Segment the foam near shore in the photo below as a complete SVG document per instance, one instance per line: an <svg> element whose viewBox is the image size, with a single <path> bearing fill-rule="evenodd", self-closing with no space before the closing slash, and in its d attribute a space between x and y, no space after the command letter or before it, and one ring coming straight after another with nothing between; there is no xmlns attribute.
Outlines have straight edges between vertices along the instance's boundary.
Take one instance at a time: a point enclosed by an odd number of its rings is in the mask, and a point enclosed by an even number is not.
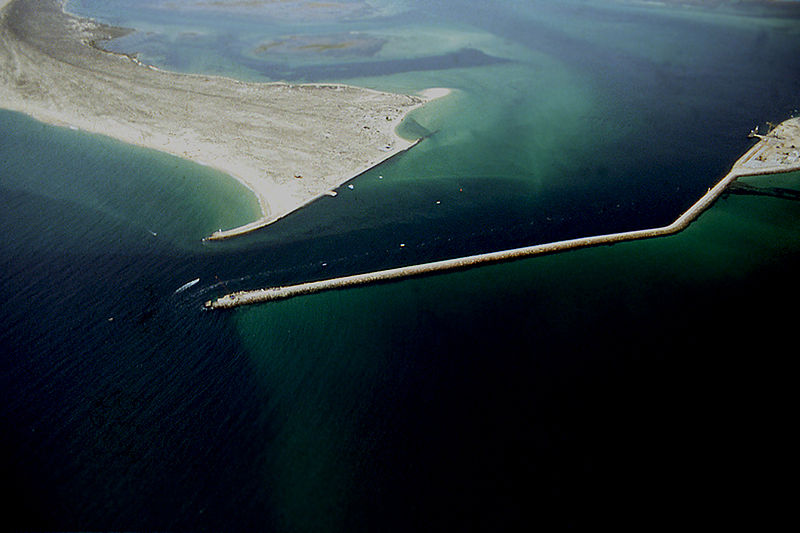
<svg viewBox="0 0 800 533"><path fill-rule="evenodd" d="M397 135L394 129L408 112L445 93L440 88L415 95L394 94L339 84L248 83L222 77L172 73L141 63L136 56L103 51L98 44L130 32L65 13L57 0L0 0L0 106L24 113L45 122L113 137L128 143L163 151L219 169L243 183L258 197L263 217L240 228L216 232L211 238L226 238L268 225L312 201L368 169L416 144Z"/></svg>

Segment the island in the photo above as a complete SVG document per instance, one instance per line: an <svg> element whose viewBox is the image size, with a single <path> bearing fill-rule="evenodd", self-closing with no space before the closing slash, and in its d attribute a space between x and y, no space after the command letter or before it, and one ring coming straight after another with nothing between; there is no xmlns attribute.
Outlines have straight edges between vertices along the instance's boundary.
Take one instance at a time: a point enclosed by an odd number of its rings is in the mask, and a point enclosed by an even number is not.
<svg viewBox="0 0 800 533"><path fill-rule="evenodd" d="M416 95L396 94L339 84L252 83L216 76L169 72L141 62L135 55L114 53L102 49L102 43L133 31L68 14L59 0L0 0L0 107L27 114L40 121L104 135L129 143L165 152L222 170L248 187L259 199L261 218L243 226L214 232L208 239L223 239L264 227L337 188L354 177L417 143L397 136L395 128L408 112L449 91L435 88Z"/></svg>

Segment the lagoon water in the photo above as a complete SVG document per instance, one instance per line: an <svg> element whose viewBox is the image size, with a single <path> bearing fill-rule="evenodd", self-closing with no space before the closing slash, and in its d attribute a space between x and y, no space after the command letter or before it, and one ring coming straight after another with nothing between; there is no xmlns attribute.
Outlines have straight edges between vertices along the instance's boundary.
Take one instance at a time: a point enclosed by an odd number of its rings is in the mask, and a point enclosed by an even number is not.
<svg viewBox="0 0 800 533"><path fill-rule="evenodd" d="M69 1L70 11L139 30L108 45L166 69L226 75L256 81L341 82L407 93L443 85L455 93L416 112L401 126L406 136L431 135L416 148L357 178L335 198L326 197L262 231L229 242L202 243L203 235L255 218L259 206L241 185L209 168L77 131L47 126L15 113L0 112L0 218L5 229L0 245L2 479L13 495L2 504L8 525L22 529L118 529L331 531L442 529L500 530L515 527L680 523L689 517L763 524L766 501L774 511L786 502L772 474L788 457L789 343L800 261L800 203L784 198L729 194L679 236L575 252L219 313L202 312L203 301L232 290L296 282L585 235L655 226L671 221L716 182L751 144L745 135L754 125L783 120L800 107L800 19L787 7L696 9L630 6L608 1L475 3L462 0L311 3ZM800 188L800 173L747 180L758 187ZM199 276L201 283L175 294L179 286Z"/></svg>

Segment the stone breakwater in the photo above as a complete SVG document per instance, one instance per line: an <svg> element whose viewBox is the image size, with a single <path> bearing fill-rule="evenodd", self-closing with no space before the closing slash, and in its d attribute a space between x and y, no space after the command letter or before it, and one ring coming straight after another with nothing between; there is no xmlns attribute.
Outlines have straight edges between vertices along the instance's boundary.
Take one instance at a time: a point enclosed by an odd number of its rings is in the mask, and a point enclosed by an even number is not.
<svg viewBox="0 0 800 533"><path fill-rule="evenodd" d="M286 286L231 293L205 303L205 307L211 309L228 309L243 305L268 302L330 290L347 288L474 267L487 264L562 252L575 249L664 236L674 234L683 230L714 202L737 178L744 176L779 173L800 170L800 157L797 150L800 145L800 119L790 119L765 136L739 159L728 174L671 224L662 227L579 238L439 261Z"/></svg>

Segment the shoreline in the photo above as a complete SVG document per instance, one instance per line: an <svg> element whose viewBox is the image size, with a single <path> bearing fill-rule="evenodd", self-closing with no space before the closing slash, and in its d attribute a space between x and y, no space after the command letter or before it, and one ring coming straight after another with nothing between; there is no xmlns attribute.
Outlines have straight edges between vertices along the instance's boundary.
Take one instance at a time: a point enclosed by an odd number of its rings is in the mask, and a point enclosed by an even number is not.
<svg viewBox="0 0 800 533"><path fill-rule="evenodd" d="M235 228L217 230L202 240L207 241L218 241L225 240L239 236L261 229L282 219L300 209L326 196L331 196L333 190L342 186L399 155L406 152L421 142L422 138L410 141L399 136L396 130L399 125L409 113L432 101L445 97L453 93L452 89L446 88L430 88L419 92L418 96L423 97L424 101L408 109L392 132L395 149L386 152L386 157L377 162L355 171L352 175L331 188L322 192L290 211L278 216L269 217L263 216L257 220ZM262 197L256 194L260 203ZM246 185L243 181L238 180Z"/></svg>
<svg viewBox="0 0 800 533"><path fill-rule="evenodd" d="M579 238L469 256L305 283L295 285L234 292L206 302L205 309L230 309L244 305L270 302L314 293L442 273L536 256L563 252L583 248L672 235L685 229L716 201L723 192L738 178L743 177L800 171L800 118L794 118L783 122L746 152L735 162L730 171L672 223L661 227Z"/></svg>
<svg viewBox="0 0 800 533"><path fill-rule="evenodd" d="M257 220L241 226L225 230L220 229L214 232L209 236L204 238L203 241L216 241L225 240L239 236L261 229L278 221L321 198L335 194L335 190L331 189L322 193L299 206L294 210L278 217L269 218L263 217ZM373 169L396 156L401 154L409 150L418 144L423 139L418 139L413 141L405 148L396 151L381 161L364 169L341 183L337 188Z"/></svg>
<svg viewBox="0 0 800 533"><path fill-rule="evenodd" d="M399 136L395 130L409 112L449 93L446 89L424 90L418 95L396 94L341 84L250 83L220 76L173 73L140 62L135 55L104 51L98 44L130 31L66 13L60 0L0 0L0 107L25 114L46 123L108 136L126 143L164 152L219 170L245 186L257 197L262 216L252 222L208 237L214 240L247 233L275 222L415 144Z"/></svg>

